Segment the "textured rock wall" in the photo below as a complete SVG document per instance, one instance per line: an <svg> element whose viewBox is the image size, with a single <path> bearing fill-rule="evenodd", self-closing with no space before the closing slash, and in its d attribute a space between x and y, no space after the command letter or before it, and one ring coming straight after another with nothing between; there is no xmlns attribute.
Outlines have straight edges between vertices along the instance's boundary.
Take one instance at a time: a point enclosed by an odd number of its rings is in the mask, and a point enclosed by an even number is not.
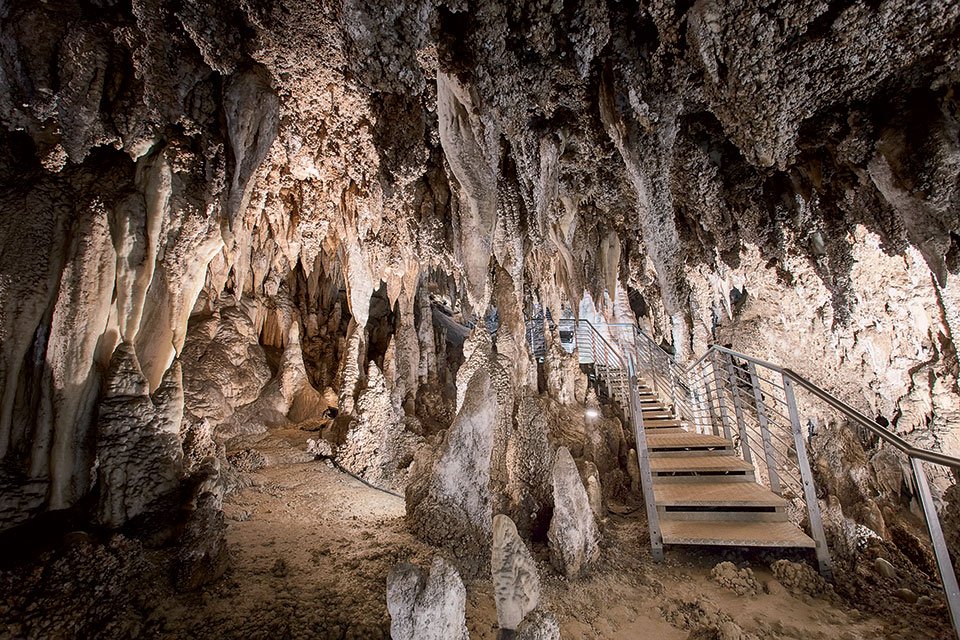
<svg viewBox="0 0 960 640"><path fill-rule="evenodd" d="M5 487L14 513L73 504L87 490L97 448L93 413L115 345L131 344L150 393L178 360L184 370L188 413L194 398L221 417L251 401L192 383L190 331L211 345L224 330L245 358L243 395L267 384L257 348L286 348L295 323L311 387L349 412L364 384L381 286L393 320L396 396L408 408L427 382L431 403L445 376L424 287L449 285L480 318L492 301L504 321L496 340L516 388L532 383L523 336L522 313L536 299L559 316L560 303L620 290L641 298L652 328L684 355L715 337L780 359L886 415L921 442L952 451L955 437L947 426L957 411L957 363L953 334L960 312L955 275L960 266L957 96L960 6L905 0L774 5L764 1L522 3L353 0L341 3L133 0L129 3L14 0L0 9L0 447ZM273 411L290 411L287 397L256 408ZM734 308L729 293L746 286L746 303ZM581 391L553 385L563 400ZM250 320L231 319L231 306Z"/></svg>

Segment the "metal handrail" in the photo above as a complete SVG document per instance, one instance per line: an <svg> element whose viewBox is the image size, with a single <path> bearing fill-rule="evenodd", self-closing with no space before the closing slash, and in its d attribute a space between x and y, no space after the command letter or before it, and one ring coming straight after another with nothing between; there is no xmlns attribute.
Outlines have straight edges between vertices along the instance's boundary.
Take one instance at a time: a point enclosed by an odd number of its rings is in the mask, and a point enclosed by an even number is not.
<svg viewBox="0 0 960 640"><path fill-rule="evenodd" d="M768 362L718 345L711 345L710 350L721 352L772 370L788 377L814 395L894 447L911 457L960 470L960 458L958 458L930 450L912 446L899 436L868 417L822 388L792 370ZM706 353L697 363L704 358Z"/></svg>
<svg viewBox="0 0 960 640"><path fill-rule="evenodd" d="M561 319L558 323L567 323L572 324L575 328L581 323L589 327L592 332L592 337L595 336L601 340L605 349L609 349L612 354L617 360L623 369L626 371L626 365L615 348L610 344L590 321L585 319L578 319L569 318L565 319Z"/></svg>
<svg viewBox="0 0 960 640"><path fill-rule="evenodd" d="M626 373L629 387L624 408L637 432L637 452L643 477L652 549L655 558L662 558L662 537L659 530L659 518L654 505L642 418L636 394L637 372L634 361L649 367L649 380L658 394L661 386L670 393L677 416L685 415L697 430L711 427L718 434L718 418L726 438L739 437L741 454L748 463L756 453L755 466L764 465L771 490L780 494L780 480L794 487L806 504L808 523L816 545L817 558L824 573L829 575L830 563L819 505L799 415L795 386L801 387L813 396L904 454L909 461L916 483L917 494L925 517L954 629L960 639L960 591L923 465L924 461L960 471L960 458L915 446L814 383L788 368L715 344L685 368L636 325L615 322L607 327L630 327L632 336L622 348L627 362L590 321L568 319L577 328L582 321L589 329L593 349L595 362L608 370L614 368L608 362L615 358L620 381ZM778 374L781 384L758 375L757 368ZM800 476L780 475L788 464L798 472ZM786 432L787 440L783 440L771 427ZM756 438L758 431L763 442L762 453ZM598 375L605 377L609 375L598 368Z"/></svg>
<svg viewBox="0 0 960 640"><path fill-rule="evenodd" d="M793 387L797 385L860 427L865 429L905 455L909 461L916 483L917 496L924 515L945 594L955 634L960 638L960 590L929 485L922 463L926 462L943 466L955 470L960 470L960 459L943 453L913 446L901 437L814 383L790 369L717 345L712 345L703 356L687 369L688 373L707 360L710 355L719 353L744 361L780 374L783 381L783 387L774 386L783 391L785 403L788 409L793 427L804 493L807 494L808 515L819 517L809 464L798 429L799 419ZM725 391L729 390L731 383L724 384ZM780 398L773 396L777 403L782 402Z"/></svg>
<svg viewBox="0 0 960 640"><path fill-rule="evenodd" d="M867 417L857 410L814 383L790 369L714 344L702 356L686 369L688 373L709 356L711 351L723 353L769 369L786 376L829 405L907 455L924 461L960 469L960 459L938 452L912 446L901 437ZM783 389L771 381L766 381L778 389Z"/></svg>

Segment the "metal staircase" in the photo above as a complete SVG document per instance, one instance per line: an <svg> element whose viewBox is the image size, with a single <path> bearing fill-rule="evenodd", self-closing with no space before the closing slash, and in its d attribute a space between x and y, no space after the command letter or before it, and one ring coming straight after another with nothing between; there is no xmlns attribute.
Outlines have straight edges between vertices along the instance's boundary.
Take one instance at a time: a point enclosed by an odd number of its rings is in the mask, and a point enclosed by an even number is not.
<svg viewBox="0 0 960 640"><path fill-rule="evenodd" d="M690 365L682 365L633 324L593 324L584 320L565 319L558 322L562 345L569 351L576 349L581 364L592 365L596 381L623 410L635 433L652 554L657 561L663 559L663 545L712 545L814 549L821 572L829 577L832 569L814 479L806 450L808 434L800 419L801 407L830 415L833 421L868 431L906 456L914 475L914 489L923 510L954 627L960 638L960 591L923 465L935 464L960 472L960 459L913 447L900 437L791 370L715 345ZM798 405L797 390L804 394Z"/></svg>

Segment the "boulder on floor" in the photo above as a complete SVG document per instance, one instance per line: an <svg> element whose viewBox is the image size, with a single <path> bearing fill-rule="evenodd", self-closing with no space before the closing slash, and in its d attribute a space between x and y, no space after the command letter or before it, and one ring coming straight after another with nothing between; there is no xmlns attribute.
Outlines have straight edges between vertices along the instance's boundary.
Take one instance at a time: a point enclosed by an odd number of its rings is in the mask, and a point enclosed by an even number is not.
<svg viewBox="0 0 960 640"><path fill-rule="evenodd" d="M525 618L517 630L515 637L516 640L561 640L559 623L554 615L550 613L535 611Z"/></svg>

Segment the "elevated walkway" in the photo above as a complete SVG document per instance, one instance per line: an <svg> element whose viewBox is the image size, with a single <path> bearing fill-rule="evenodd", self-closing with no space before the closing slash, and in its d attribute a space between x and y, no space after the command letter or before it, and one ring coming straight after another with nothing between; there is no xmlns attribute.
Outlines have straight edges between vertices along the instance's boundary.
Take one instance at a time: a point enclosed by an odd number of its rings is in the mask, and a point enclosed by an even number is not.
<svg viewBox="0 0 960 640"><path fill-rule="evenodd" d="M935 464L960 472L960 459L912 446L899 436L791 370L715 345L694 362L682 365L634 325L614 324L595 325L583 320L566 319L557 322L561 343L568 351L576 350L580 364L592 367L596 381L623 410L634 431L652 554L657 561L664 557L664 545L693 545L813 549L822 573L829 578L832 570L814 478L806 450L808 434L800 418L796 392L804 392L803 405L831 415L834 422L864 429L906 456L913 474L915 494L923 511L953 624L960 639L960 591L923 465Z"/></svg>

